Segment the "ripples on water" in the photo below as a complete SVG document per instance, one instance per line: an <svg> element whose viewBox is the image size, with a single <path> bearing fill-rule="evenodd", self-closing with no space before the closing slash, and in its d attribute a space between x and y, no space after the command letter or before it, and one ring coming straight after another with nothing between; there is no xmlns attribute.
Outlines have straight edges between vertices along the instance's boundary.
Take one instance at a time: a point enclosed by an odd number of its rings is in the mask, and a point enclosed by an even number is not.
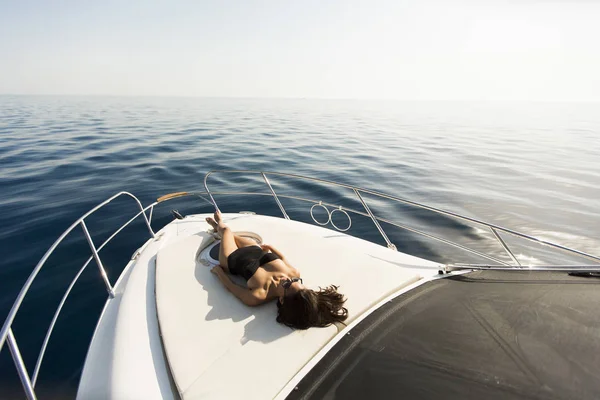
<svg viewBox="0 0 600 400"><path fill-rule="evenodd" d="M42 97L0 96L0 242L2 258L0 273L0 320L4 319L11 304L30 271L54 240L78 217L99 202L121 190L131 191L146 205L162 194L184 190L201 190L203 174L212 169L257 169L301 174L363 186L451 210L596 254L600 253L600 189L599 155L600 103L470 103L295 100ZM58 396L72 394L81 370L71 364L81 364L104 298L102 283L95 268L87 268L59 320L48 350L48 361L41 370L39 390ZM31 372L46 328L64 290L89 253L77 228L42 270L13 328ZM434 225L444 228L436 231L446 238L503 256L486 231L453 220L367 196L375 213L432 233ZM446 247L383 225L400 250L445 262L455 260L480 262ZM135 248L145 241L142 223L129 228L101 253L113 283ZM120 201L88 221L96 243L103 241L135 211L130 201ZM295 181L273 178L275 190L331 201L360 209L356 200L342 198L349 193ZM156 210L154 228L169 221L168 211L175 207L186 213L210 211L203 202L181 199ZM224 211L248 210L277 215L275 204L264 198L252 206L236 199L220 197ZM0 385L10 394L16 378L6 348L0 355ZM543 249L520 247L516 241L506 238L528 262L557 261ZM382 243L381 239L366 219L353 218L353 234ZM293 217L307 222L309 205L289 200L283 202ZM265 190L260 183L244 180L244 188ZM228 186L215 175L215 188Z"/></svg>

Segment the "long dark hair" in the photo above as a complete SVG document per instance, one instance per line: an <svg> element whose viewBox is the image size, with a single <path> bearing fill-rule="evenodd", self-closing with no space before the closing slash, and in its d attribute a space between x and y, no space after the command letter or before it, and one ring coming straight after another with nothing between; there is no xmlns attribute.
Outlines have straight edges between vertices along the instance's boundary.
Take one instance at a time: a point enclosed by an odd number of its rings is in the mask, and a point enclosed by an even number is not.
<svg viewBox="0 0 600 400"><path fill-rule="evenodd" d="M319 288L319 291L304 289L298 291L294 294L284 298L283 305L278 300L278 309L277 322L284 324L292 328L299 329L307 329L311 327L325 327L337 322L343 323L343 321L347 319L348 311L343 305L346 300L343 295L337 292L337 286L332 285L323 289Z"/></svg>

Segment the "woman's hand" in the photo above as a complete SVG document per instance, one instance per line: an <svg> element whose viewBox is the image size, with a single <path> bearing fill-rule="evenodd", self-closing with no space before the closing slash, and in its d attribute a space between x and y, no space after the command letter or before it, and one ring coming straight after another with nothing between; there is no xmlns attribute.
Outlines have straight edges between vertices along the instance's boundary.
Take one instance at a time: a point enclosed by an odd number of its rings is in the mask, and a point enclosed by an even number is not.
<svg viewBox="0 0 600 400"><path fill-rule="evenodd" d="M274 247L270 245L264 244L260 246L263 251L269 251L273 253L279 257L279 258L285 262L286 262L284 255Z"/></svg>
<svg viewBox="0 0 600 400"><path fill-rule="evenodd" d="M218 276L224 272L223 268L219 265L217 265L212 268L211 267L211 272L217 275Z"/></svg>

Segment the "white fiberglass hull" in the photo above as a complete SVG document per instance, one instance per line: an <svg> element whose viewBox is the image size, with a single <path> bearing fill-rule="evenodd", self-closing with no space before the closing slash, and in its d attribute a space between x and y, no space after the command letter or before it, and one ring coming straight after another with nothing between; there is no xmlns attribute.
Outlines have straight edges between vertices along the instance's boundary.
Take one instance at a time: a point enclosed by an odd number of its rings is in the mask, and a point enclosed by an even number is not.
<svg viewBox="0 0 600 400"><path fill-rule="evenodd" d="M149 240L127 267L115 287L115 297L108 300L89 348L78 392L78 398L142 398L146 399L191 398L220 398L237 395L261 398L275 397L304 365L340 331L334 327L313 329L303 332L287 332L287 328L275 323L275 309L273 303L249 309L227 292L198 260L198 247L207 243L208 229L204 215L195 215L171 222L159 232L156 239ZM372 243L321 227L278 218L241 214L225 214L224 218L234 231L256 232L265 242L276 245L302 273L309 286L325 286L334 282L348 298L350 321L366 312L384 297L422 278L437 274L439 264L394 251ZM296 354L288 354L288 367L264 374L259 371L248 375L248 382L237 385L224 385L226 379L217 379L226 369L241 363L253 364L251 358L268 356L270 350L278 354L280 346L296 348ZM211 319L209 314L215 310L215 301L227 305L226 310L243 313L244 317L221 316ZM164 299L158 303L163 310L160 325L157 313L157 254L161 260L158 289ZM271 336L275 330L281 329L281 336L273 340L260 339L268 331ZM263 317L263 322L247 337L252 321ZM249 389L254 383L260 384L260 391Z"/></svg>

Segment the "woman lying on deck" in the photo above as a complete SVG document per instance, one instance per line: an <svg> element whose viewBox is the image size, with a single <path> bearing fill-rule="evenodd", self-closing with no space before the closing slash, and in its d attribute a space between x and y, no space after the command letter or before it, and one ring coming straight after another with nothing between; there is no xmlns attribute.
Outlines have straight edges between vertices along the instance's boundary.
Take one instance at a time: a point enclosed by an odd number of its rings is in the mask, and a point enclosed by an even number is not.
<svg viewBox="0 0 600 400"><path fill-rule="evenodd" d="M343 305L345 301L344 296L338 292L335 285L316 291L306 288L303 284L298 270L290 265L282 253L270 245L258 246L254 240L234 235L230 228L222 221L220 211L216 211L213 218L205 219L222 237L219 256L220 265L213 268L211 272L215 273L226 288L247 305L255 306L277 299L278 310L277 321L295 329L307 329L311 327L324 327L336 322L343 322L347 317L348 311ZM238 285L231 281L227 273L244 277L247 282L247 288Z"/></svg>

